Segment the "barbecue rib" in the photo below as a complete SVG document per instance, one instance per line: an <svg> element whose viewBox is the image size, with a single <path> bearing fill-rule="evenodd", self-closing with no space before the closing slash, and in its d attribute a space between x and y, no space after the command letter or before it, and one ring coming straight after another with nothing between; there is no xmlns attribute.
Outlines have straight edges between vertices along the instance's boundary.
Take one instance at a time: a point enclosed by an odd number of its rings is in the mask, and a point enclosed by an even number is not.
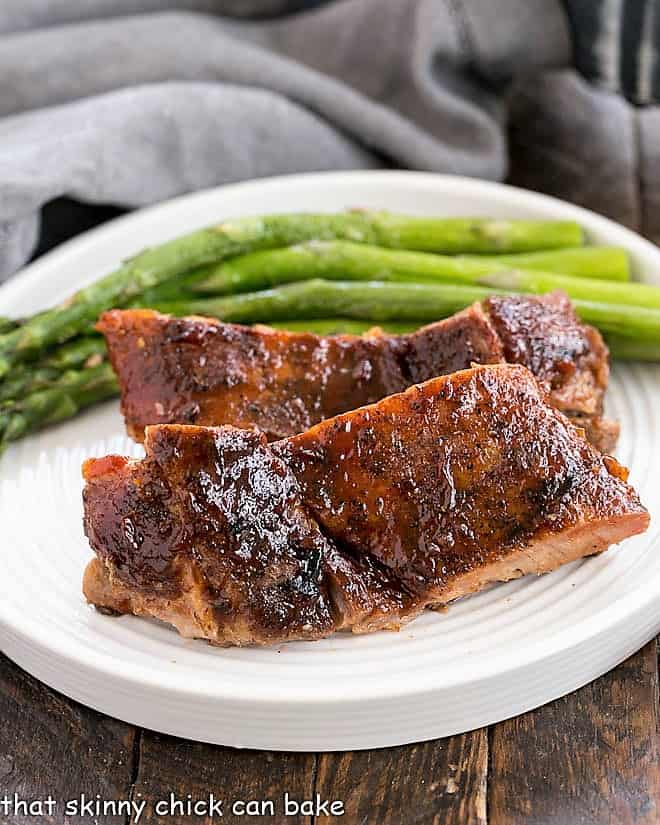
<svg viewBox="0 0 660 825"><path fill-rule="evenodd" d="M599 454L564 416L546 404L544 391L526 367L504 364L476 367L432 380L374 404L320 423L302 434L269 444L263 434L227 426L216 428L174 425L148 427L145 459L138 461L112 456L85 462L85 529L97 557L87 568L83 585L87 600L102 608L158 618L174 625L182 634L235 645L319 638L341 628L360 632L397 627L423 610L481 589L490 582L549 571L566 562L596 553L647 528L648 515L615 459Z"/></svg>
<svg viewBox="0 0 660 825"><path fill-rule="evenodd" d="M130 435L142 441L146 425L162 423L256 426L271 440L297 434L320 421L402 391L414 384L479 363L522 363L550 387L550 403L576 419L594 445L608 452L616 442L618 427L602 418L603 399L608 379L608 352L598 331L579 322L567 297L562 292L543 296L493 297L452 317L405 336L376 335L319 337L311 334L277 331L267 327L245 327L202 318L177 319L146 310L113 311L103 314L97 327L106 337L111 360L120 381L123 411Z"/></svg>

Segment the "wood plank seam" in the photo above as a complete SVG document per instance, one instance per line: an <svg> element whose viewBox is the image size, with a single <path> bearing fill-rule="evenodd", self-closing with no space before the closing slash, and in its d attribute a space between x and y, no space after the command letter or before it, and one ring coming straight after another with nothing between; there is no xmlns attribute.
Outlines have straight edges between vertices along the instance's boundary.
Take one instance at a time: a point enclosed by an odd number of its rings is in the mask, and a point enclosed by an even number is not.
<svg viewBox="0 0 660 825"><path fill-rule="evenodd" d="M486 744L487 751L486 758L487 766L486 770L485 789L485 793L486 799L485 808L484 825L489 825L491 818L491 801L493 762L492 756L493 752L493 747L494 725L489 725L487 729Z"/></svg>
<svg viewBox="0 0 660 825"><path fill-rule="evenodd" d="M315 795L317 791L317 785L319 766L320 757L319 753L314 753L314 762L311 780L311 791L310 798L315 800ZM316 814L312 813L309 819L309 825L316 825L317 821Z"/></svg>
<svg viewBox="0 0 660 825"><path fill-rule="evenodd" d="M656 639L656 663L657 673L655 687L656 688L655 693L656 723L656 732L660 737L660 635ZM660 742L658 749L660 753Z"/></svg>
<svg viewBox="0 0 660 825"><path fill-rule="evenodd" d="M143 731L142 727L135 727L132 754L131 770L127 798L131 804L133 801L134 795L139 772ZM131 815L129 812L126 816L125 825L131 825Z"/></svg>

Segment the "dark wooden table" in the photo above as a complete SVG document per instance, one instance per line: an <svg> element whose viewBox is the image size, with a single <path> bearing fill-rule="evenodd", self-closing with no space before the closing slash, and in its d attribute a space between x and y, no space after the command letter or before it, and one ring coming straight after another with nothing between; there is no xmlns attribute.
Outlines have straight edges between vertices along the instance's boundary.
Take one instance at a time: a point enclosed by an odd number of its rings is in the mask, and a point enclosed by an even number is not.
<svg viewBox="0 0 660 825"><path fill-rule="evenodd" d="M180 798L205 799L211 790L224 799L280 799L286 790L294 798L343 800L344 817L282 816L255 818L233 816L226 810L222 820L199 817L144 815L140 822L159 823L224 822L315 823L334 822L346 825L656 825L660 822L660 745L658 715L658 654L655 640L610 673L566 697L517 718L463 735L410 746L354 753L298 754L240 751L179 740L119 722L85 708L40 684L5 658L0 656L0 797L17 793L23 799L43 799L49 794L61 802L85 794L91 798L148 800L149 806L173 792ZM515 181L581 202L651 234L635 191L615 192L609 176L605 192L596 185L586 160L582 178L572 167L569 184L560 166L523 145L516 146L515 127L512 136L516 150ZM110 208L90 213L70 203L48 210L41 252L72 233L115 214ZM0 823L70 822L127 823L127 817L65 818L61 807L52 818L0 815ZM543 168L542 185L537 178Z"/></svg>
<svg viewBox="0 0 660 825"><path fill-rule="evenodd" d="M569 696L520 717L466 734L406 747L348 753L291 754L234 750L180 740L134 727L93 712L43 686L4 658L0 659L0 795L18 793L22 799L43 799L50 793L57 801L100 794L103 799L146 799L150 805L174 792L178 798L204 799L211 790L223 799L280 799L285 790L296 799L312 798L317 791L324 799L344 801L344 817L274 816L251 821L302 825L329 822L347 825L476 825L656 825L660 820L660 770L658 740L658 667L656 643L652 642L615 670ZM61 809L53 818L38 819L12 815L0 817L2 823L67 822ZM199 818L149 816L145 823L183 823L211 821ZM126 821L125 817L102 817L84 822L111 823ZM240 823L250 820L226 813L221 822Z"/></svg>

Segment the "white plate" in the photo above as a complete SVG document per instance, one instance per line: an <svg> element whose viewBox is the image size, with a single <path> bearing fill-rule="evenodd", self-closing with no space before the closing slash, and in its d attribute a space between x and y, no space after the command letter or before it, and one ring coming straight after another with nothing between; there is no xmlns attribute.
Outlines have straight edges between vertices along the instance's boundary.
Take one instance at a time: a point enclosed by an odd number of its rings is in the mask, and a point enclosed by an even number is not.
<svg viewBox="0 0 660 825"><path fill-rule="evenodd" d="M228 745L287 750L322 750L373 748L445 736L495 722L547 702L595 678L631 654L660 630L660 558L659 547L660 433L653 414L660 406L660 368L616 365L608 395L609 411L623 422L618 457L632 469L631 479L655 517L648 533L593 559L566 566L553 574L500 585L451 607L446 613L427 613L400 632L356 637L338 634L326 640L267 649L215 649L201 642L186 641L163 626L131 617L106 618L84 604L80 576L91 554L81 530L80 465L83 458L112 451L139 453L125 436L116 402L13 446L0 463L0 521L3 537L0 612L0 644L7 655L35 676L74 699L126 721L179 736ZM0 291L0 314L33 312L115 267L119 261L146 246L231 216L295 210L337 210L349 206L381 207L410 213L577 219L587 230L591 241L623 245L631 252L639 278L660 283L660 252L638 236L592 213L540 195L476 180L411 173L363 172L301 176L253 182L192 195L119 219L78 238L39 260Z"/></svg>

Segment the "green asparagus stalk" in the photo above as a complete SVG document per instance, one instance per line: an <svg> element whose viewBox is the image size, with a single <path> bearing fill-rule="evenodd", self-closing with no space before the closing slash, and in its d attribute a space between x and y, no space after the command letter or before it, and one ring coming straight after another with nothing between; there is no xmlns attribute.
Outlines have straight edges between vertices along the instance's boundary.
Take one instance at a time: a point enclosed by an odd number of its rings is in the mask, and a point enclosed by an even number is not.
<svg viewBox="0 0 660 825"><path fill-rule="evenodd" d="M18 322L11 318L4 316L0 316L0 335L10 331L14 329L18 326Z"/></svg>
<svg viewBox="0 0 660 825"><path fill-rule="evenodd" d="M616 305L578 300L573 300L572 304L582 320L596 327L605 335L613 335L628 340L651 343L656 344L660 339L660 310L653 308L648 308L625 305Z"/></svg>
<svg viewBox="0 0 660 825"><path fill-rule="evenodd" d="M611 334L604 336L611 355L615 360L632 361L660 362L660 341L638 341Z"/></svg>
<svg viewBox="0 0 660 825"><path fill-rule="evenodd" d="M243 323L280 321L301 318L322 318L333 315L357 319L371 319L377 322L384 321L433 320L447 316L495 292L486 288L460 285L434 284L406 284L378 282L374 281L361 283L312 279L265 290L216 298L160 304L154 308L174 315L196 314L216 317L225 321Z"/></svg>
<svg viewBox="0 0 660 825"><path fill-rule="evenodd" d="M526 271L504 271L476 277L476 282L480 284L498 289L510 290L541 294L561 288L574 300L660 309L660 287L639 283L621 283L578 278L550 273Z"/></svg>
<svg viewBox="0 0 660 825"><path fill-rule="evenodd" d="M627 257L622 249L590 247L520 255L498 256L446 256L420 252L400 251L342 241L313 241L308 243L272 250L258 251L221 262L208 268L206 276L198 272L189 277L186 285L194 292L222 295L257 290L314 277L339 280L368 280L418 282L451 282L475 284L478 277L513 266L535 270L545 267L550 272L578 274L582 277L595 278L602 274L616 280L626 280L628 273ZM158 300L168 300L167 296L156 293L149 296Z"/></svg>
<svg viewBox="0 0 660 825"><path fill-rule="evenodd" d="M188 298L192 299L198 297L198 283L205 278L213 265L209 267L200 267L176 277L154 287L145 290L129 303L128 306L137 307L149 307L157 302L182 300Z"/></svg>
<svg viewBox="0 0 660 825"><path fill-rule="evenodd" d="M385 323L381 323L374 321L362 321L345 318L324 318L322 319L296 320L282 321L270 323L266 326L292 332L307 332L322 336L341 335L361 335L373 328L379 328L389 334L404 334L414 331L426 322L421 321L405 323L399 323L392 321Z"/></svg>
<svg viewBox="0 0 660 825"><path fill-rule="evenodd" d="M0 452L9 443L47 425L73 417L83 409L96 402L110 398L118 393L117 380L109 364L104 363L99 366L78 371L70 371L61 375L59 381L51 387L25 396L19 401L0 404Z"/></svg>
<svg viewBox="0 0 660 825"><path fill-rule="evenodd" d="M660 307L660 289L645 284L608 281L530 270L493 272L492 257L461 258L386 249L347 242L315 242L281 249L257 252L226 261L214 267L212 274L191 287L195 291L225 294L257 290L289 282L302 281L314 277L337 280L413 282L418 283L454 283L491 286L497 288L536 293L562 288L572 297L591 301ZM530 256L503 256L508 261ZM550 253L544 253L542 261L547 262Z"/></svg>
<svg viewBox="0 0 660 825"><path fill-rule="evenodd" d="M376 322L389 321L433 321L453 313L476 301L484 299L494 293L502 294L502 290L462 285L373 282L344 282L313 279L252 293L246 293L211 299L162 304L154 308L176 315L195 314L212 316L227 321L248 323L342 316L355 319L368 319ZM660 313L658 309L578 300L572 302L581 319L608 333L638 341L654 342L660 339Z"/></svg>
<svg viewBox="0 0 660 825"><path fill-rule="evenodd" d="M464 255L454 256L458 260L472 263L491 264L491 270L514 269L551 272L577 277L613 281L630 281L630 266L627 252L622 247L606 246L583 246L581 247L526 253L495 255Z"/></svg>
<svg viewBox="0 0 660 825"><path fill-rule="evenodd" d="M114 272L77 292L61 304L28 320L18 328L0 336L0 378L16 363L33 358L50 345L63 342L85 331L102 311L117 306L124 306L143 292L198 267L254 250L279 247L314 239L326 240L344 239L394 248L407 248L425 251L459 253L509 253L580 245L583 239L581 228L575 222L511 221L471 218L425 218L370 211L356 211L339 214L308 214L302 213L234 219L203 229L139 253Z"/></svg>
<svg viewBox="0 0 660 825"><path fill-rule="evenodd" d="M102 363L107 355L104 340L100 335L91 335L75 339L61 346L37 364L30 363L17 365L0 385L0 402L19 398L50 386L58 382L63 372L74 369L95 367Z"/></svg>
<svg viewBox="0 0 660 825"><path fill-rule="evenodd" d="M6 380L0 383L0 402L4 402L19 399L28 394L52 385L62 375L61 371L52 368L36 367L13 371Z"/></svg>
<svg viewBox="0 0 660 825"><path fill-rule="evenodd" d="M100 334L91 334L78 337L60 346L45 356L41 362L42 366L62 371L67 369L91 366L98 366L107 356L107 352L104 339ZM30 365L26 365L20 369L27 369Z"/></svg>

